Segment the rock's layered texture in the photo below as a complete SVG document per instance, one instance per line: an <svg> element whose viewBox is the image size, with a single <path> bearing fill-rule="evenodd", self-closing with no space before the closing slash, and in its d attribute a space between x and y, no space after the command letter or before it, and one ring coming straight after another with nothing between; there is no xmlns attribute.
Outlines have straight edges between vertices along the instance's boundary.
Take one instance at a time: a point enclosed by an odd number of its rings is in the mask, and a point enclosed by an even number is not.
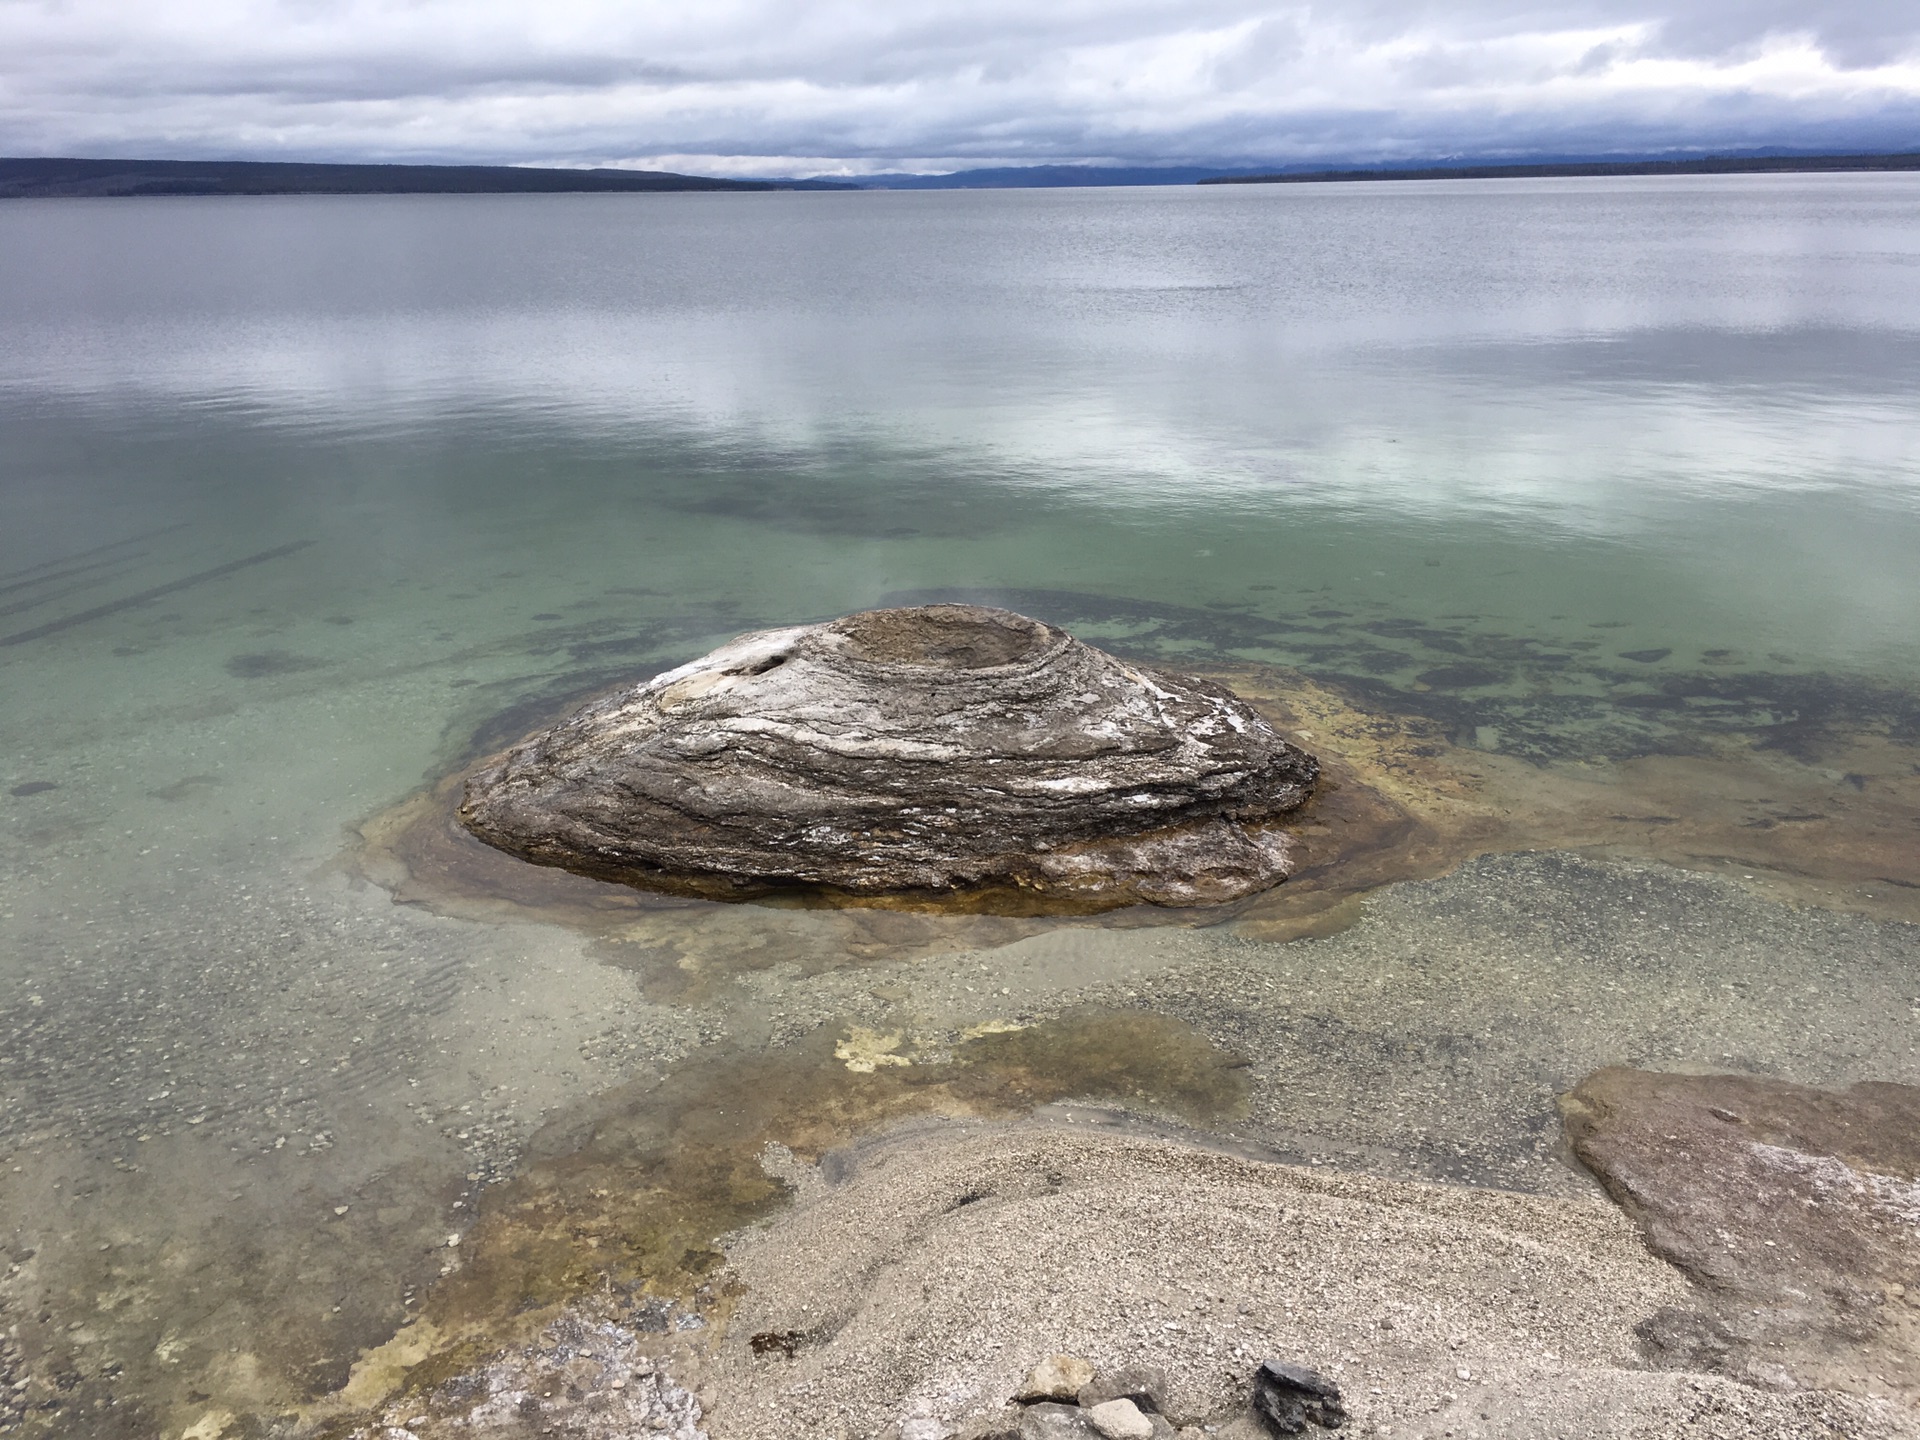
<svg viewBox="0 0 1920 1440"><path fill-rule="evenodd" d="M1614 1066L1585 1078L1562 1102L1573 1150L1644 1230L1650 1247L1700 1282L1698 1305L1666 1308L1641 1326L1642 1340L1669 1364L1724 1370L1749 1381L1782 1387L1825 1385L1920 1401L1920 1147L1920 1087L1865 1082L1837 1092L1753 1076L1660 1074Z"/></svg>
<svg viewBox="0 0 1920 1440"><path fill-rule="evenodd" d="M631 884L726 897L794 885L826 886L860 895L1015 887L1082 903L1208 904L1258 892L1289 873L1291 840L1274 823L1308 799L1318 773L1314 758L1283 740L1252 708L1219 686L1136 668L1029 617L976 606L942 605L859 613L830 623L747 634L702 659L595 702L476 773L468 782L460 819L479 839L530 861Z"/></svg>

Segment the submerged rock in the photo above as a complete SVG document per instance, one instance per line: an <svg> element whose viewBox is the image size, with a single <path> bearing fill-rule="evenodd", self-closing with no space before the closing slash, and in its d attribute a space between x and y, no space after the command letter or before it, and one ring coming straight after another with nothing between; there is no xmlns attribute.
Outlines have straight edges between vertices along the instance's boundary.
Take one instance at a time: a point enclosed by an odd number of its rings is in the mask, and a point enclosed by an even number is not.
<svg viewBox="0 0 1920 1440"><path fill-rule="evenodd" d="M792 885L828 887L860 895L1015 887L1076 903L1210 904L1251 894L1281 881L1290 870L1291 838L1274 823L1309 798L1319 767L1244 702L1217 685L1134 667L1027 616L973 605L940 605L859 613L826 624L748 633L697 661L596 701L477 772L467 783L460 819L482 841L532 862L635 885L731 899Z"/></svg>
<svg viewBox="0 0 1920 1440"><path fill-rule="evenodd" d="M1920 1311L1909 1301L1920 1289L1920 1088L1868 1081L1839 1092L1754 1076L1661 1074L1613 1066L1590 1075L1561 1101L1573 1151L1644 1231L1650 1248L1697 1280L1696 1309L1664 1308L1637 1327L1641 1340L1662 1363L1720 1370L1769 1387L1828 1386L1920 1399Z"/></svg>

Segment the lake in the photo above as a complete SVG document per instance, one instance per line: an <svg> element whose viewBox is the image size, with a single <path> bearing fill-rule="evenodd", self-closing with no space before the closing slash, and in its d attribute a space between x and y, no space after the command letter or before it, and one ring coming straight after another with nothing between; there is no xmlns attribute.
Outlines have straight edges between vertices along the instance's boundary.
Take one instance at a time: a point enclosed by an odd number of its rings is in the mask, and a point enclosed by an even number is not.
<svg viewBox="0 0 1920 1440"><path fill-rule="evenodd" d="M752 1187L675 1191L686 1114L745 1091L831 1098L851 1133L909 1110L843 1088L849 1054L958 1054L1002 1019L1063 1036L1054 1087L966 1101L980 1112L1129 1095L1144 1113L1372 1173L1575 1194L1585 1183L1554 1152L1553 1095L1613 1062L1718 1064L1825 1083L1918 1079L1912 964L1920 958L1920 176L1810 175L974 192L22 201L0 206L0 1429L29 1435L262 1434L343 1412L355 1361L428 1315L443 1335L477 1336L569 1286L526 1260L516 1290L458 1244L496 1193L542 1175L569 1215L594 1203L566 1187L615 1111L659 1193L692 1218L638 1247L627 1278L696 1292L705 1246L772 1203ZM1338 835L1320 849L1321 879L1233 915L1135 914L1052 924L1026 918L654 901L596 886L520 891L500 871L423 857L403 837L433 809L433 785L594 689L676 664L746 630L881 605L960 597L1036 614L1083 639L1296 701L1294 721L1415 820L1343 871ZM1252 1057L1232 1103L1170 1076L1193 1044ZM1247 993L1247 966L1281 966L1293 987L1284 1002ZM758 1145L766 1116L701 1143ZM1145 1064L1124 1093L1084 1077ZM363 1360L353 1404L385 1394Z"/></svg>

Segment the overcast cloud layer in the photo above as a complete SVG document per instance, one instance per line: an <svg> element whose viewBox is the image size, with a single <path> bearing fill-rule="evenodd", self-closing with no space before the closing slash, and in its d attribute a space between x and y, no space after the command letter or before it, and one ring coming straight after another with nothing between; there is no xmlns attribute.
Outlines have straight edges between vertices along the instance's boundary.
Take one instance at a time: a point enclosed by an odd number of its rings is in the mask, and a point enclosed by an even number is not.
<svg viewBox="0 0 1920 1440"><path fill-rule="evenodd" d="M624 164L725 174L859 173L1035 162L1174 161L1221 165L1745 147L1920 148L1920 5L1907 0L1435 0L1343 0L1307 7L1248 0L537 0L0 0L0 154Z"/></svg>

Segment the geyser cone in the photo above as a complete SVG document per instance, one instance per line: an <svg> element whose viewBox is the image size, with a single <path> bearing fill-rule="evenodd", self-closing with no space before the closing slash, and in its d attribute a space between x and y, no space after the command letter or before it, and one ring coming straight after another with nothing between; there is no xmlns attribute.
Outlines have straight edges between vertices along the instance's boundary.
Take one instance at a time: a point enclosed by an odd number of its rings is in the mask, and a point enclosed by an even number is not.
<svg viewBox="0 0 1920 1440"><path fill-rule="evenodd" d="M594 701L548 731L532 736L469 779L460 819L481 840L530 861L641 886L737 897L789 886L827 887L860 896L1015 886L1078 903L1216 904L1272 886L1288 874L1291 840L1275 822L1309 798L1319 767L1242 700L1214 684L1136 668L1033 618L983 606L942 605L863 612L825 624L748 633L692 663Z"/></svg>

